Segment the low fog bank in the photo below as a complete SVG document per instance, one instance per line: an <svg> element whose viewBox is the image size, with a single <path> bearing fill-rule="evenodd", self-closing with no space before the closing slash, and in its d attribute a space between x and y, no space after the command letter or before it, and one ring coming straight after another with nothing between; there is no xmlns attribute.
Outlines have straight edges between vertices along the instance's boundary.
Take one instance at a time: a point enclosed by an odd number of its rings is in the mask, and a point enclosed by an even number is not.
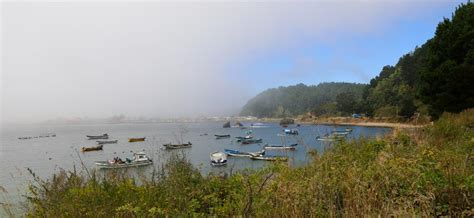
<svg viewBox="0 0 474 218"><path fill-rule="evenodd" d="M421 13L416 11L417 3L385 3L351 2L338 3L282 2L172 3L147 2L135 3L104 2L100 3L23 3L3 2L2 7L2 122L38 122L58 118L65 119L88 118L101 119L121 114L131 117L163 118L236 115L249 98L265 88L259 85L266 79L255 80L254 74L240 70L245 66L276 51L291 53L316 41L332 43L339 36L349 33L357 35L370 34L386 29L389 23L403 15L407 19ZM295 80L303 82L309 77L317 77L326 73L295 66L295 72L302 68L309 73L289 72L261 72L260 78L271 78L277 83L288 80L288 74ZM423 6L429 8L443 7L444 2ZM372 78L366 75L362 78Z"/></svg>

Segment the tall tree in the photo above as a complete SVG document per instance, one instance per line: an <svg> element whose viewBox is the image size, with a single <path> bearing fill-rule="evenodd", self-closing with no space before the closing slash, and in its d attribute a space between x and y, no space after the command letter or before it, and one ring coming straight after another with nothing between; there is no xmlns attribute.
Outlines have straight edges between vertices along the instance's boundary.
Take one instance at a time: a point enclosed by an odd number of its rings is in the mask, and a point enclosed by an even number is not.
<svg viewBox="0 0 474 218"><path fill-rule="evenodd" d="M458 112L466 108L474 107L474 7L473 3L469 2L466 4L461 4L456 10L451 20L446 18L438 26L436 32L435 37L426 43L427 49L427 54L426 61L420 73L420 83L418 91L423 102L429 105L430 113L437 118L443 111Z"/></svg>

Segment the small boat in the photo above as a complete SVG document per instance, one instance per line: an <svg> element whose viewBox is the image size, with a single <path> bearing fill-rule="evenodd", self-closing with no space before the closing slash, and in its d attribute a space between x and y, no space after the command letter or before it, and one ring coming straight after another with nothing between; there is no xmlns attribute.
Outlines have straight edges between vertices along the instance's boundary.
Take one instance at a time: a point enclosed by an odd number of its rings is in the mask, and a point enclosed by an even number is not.
<svg viewBox="0 0 474 218"><path fill-rule="evenodd" d="M247 135L244 137L240 137L242 136L235 137L237 138L237 142L240 142L246 140L252 139L254 137L251 135Z"/></svg>
<svg viewBox="0 0 474 218"><path fill-rule="evenodd" d="M167 149L175 149L188 148L192 146L192 143L190 142L183 144L172 144L170 143L162 145Z"/></svg>
<svg viewBox="0 0 474 218"><path fill-rule="evenodd" d="M299 135L299 131L296 129L290 129L292 130L288 129L284 129L285 134L294 135Z"/></svg>
<svg viewBox="0 0 474 218"><path fill-rule="evenodd" d="M112 160L106 161L96 161L95 164L100 168L110 169L119 168L136 167L149 165L153 163L151 159L147 157L145 153L143 152L138 152L134 154L133 160L128 159L128 158L124 161L117 157Z"/></svg>
<svg viewBox="0 0 474 218"><path fill-rule="evenodd" d="M288 161L288 157L282 156L269 156L264 155L260 156L251 156L250 158L253 160L257 160L274 161Z"/></svg>
<svg viewBox="0 0 474 218"><path fill-rule="evenodd" d="M317 135L316 140L321 141L339 141L344 139L345 135L327 135L323 136L318 136Z"/></svg>
<svg viewBox="0 0 474 218"><path fill-rule="evenodd" d="M145 141L145 138L147 137L142 137L144 138L130 138L129 137L128 142L136 142Z"/></svg>
<svg viewBox="0 0 474 218"><path fill-rule="evenodd" d="M102 144L115 144L119 141L117 140L112 140L110 141L97 141L96 140L97 144L101 145Z"/></svg>
<svg viewBox="0 0 474 218"><path fill-rule="evenodd" d="M242 140L241 143L244 144L251 144L262 143L263 140L261 139L245 139L247 140Z"/></svg>
<svg viewBox="0 0 474 218"><path fill-rule="evenodd" d="M99 146L87 147L82 147L82 152L93 151L99 150L103 150L103 145L97 145Z"/></svg>
<svg viewBox="0 0 474 218"><path fill-rule="evenodd" d="M245 157L260 156L265 154L265 150L254 152L244 152L236 150L229 149L225 149L224 152L229 156L241 157Z"/></svg>
<svg viewBox="0 0 474 218"><path fill-rule="evenodd" d="M299 144L283 145L270 145L268 144L264 146L264 149L269 150L273 149L277 150L275 149L280 149L295 150L297 145Z"/></svg>
<svg viewBox="0 0 474 218"><path fill-rule="evenodd" d="M212 167L213 166L223 166L227 164L227 157L226 153L220 152L214 152L210 154L210 159Z"/></svg>
<svg viewBox="0 0 474 218"><path fill-rule="evenodd" d="M232 137L228 134L226 135L214 135L216 138L217 139L229 138Z"/></svg>
<svg viewBox="0 0 474 218"><path fill-rule="evenodd" d="M108 134L102 134L104 135L95 136L85 135L87 136L89 140L100 139L107 139L109 138Z"/></svg>
<svg viewBox="0 0 474 218"><path fill-rule="evenodd" d="M351 133L352 132L338 131L333 131L332 134L334 135L338 135L345 136Z"/></svg>
<svg viewBox="0 0 474 218"><path fill-rule="evenodd" d="M250 127L255 128L262 128L269 127L269 126L263 123L252 123L250 126Z"/></svg>

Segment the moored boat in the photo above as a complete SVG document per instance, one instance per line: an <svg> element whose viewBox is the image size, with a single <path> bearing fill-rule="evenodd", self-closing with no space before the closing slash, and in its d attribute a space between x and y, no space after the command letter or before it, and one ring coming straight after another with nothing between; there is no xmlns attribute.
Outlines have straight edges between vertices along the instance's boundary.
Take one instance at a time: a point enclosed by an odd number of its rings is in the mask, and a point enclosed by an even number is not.
<svg viewBox="0 0 474 218"><path fill-rule="evenodd" d="M142 137L144 138L130 138L129 137L128 142L136 142L145 141L146 137Z"/></svg>
<svg viewBox="0 0 474 218"><path fill-rule="evenodd" d="M210 159L212 167L213 166L223 166L227 164L227 157L226 153L220 152L214 152L210 154Z"/></svg>
<svg viewBox="0 0 474 218"><path fill-rule="evenodd" d="M242 145L243 144L251 144L262 143L263 140L261 139L247 139L240 141Z"/></svg>
<svg viewBox="0 0 474 218"><path fill-rule="evenodd" d="M273 149L277 150L275 149L291 150L295 150L297 145L299 144L283 145L270 145L268 144L264 146L264 149L269 150Z"/></svg>
<svg viewBox="0 0 474 218"><path fill-rule="evenodd" d="M229 156L241 157L245 157L260 156L265 154L265 150L254 152L244 152L236 150L229 149L225 149L224 152Z"/></svg>
<svg viewBox="0 0 474 218"><path fill-rule="evenodd" d="M101 145L102 144L115 144L119 141L117 140L112 140L110 141L97 141L96 140L97 144Z"/></svg>
<svg viewBox="0 0 474 218"><path fill-rule="evenodd" d="M253 160L257 160L274 161L288 161L288 157L282 156L271 156L264 155L260 156L251 156L250 158Z"/></svg>
<svg viewBox="0 0 474 218"><path fill-rule="evenodd" d="M107 139L109 138L108 134L105 134L97 136L86 135L86 138L87 136L89 140L100 139Z"/></svg>
<svg viewBox="0 0 474 218"><path fill-rule="evenodd" d="M135 153L133 158L132 160L128 159L128 158L124 161L117 157L112 160L106 161L96 161L95 164L100 168L109 169L120 168L135 167L144 166L152 164L152 160L146 156L147 155L143 152L139 152Z"/></svg>
<svg viewBox="0 0 474 218"><path fill-rule="evenodd" d="M290 129L292 130L288 129L284 129L285 134L294 135L299 135L299 131L296 129Z"/></svg>
<svg viewBox="0 0 474 218"><path fill-rule="evenodd" d="M170 143L162 145L166 148L164 149L175 149L188 148L192 146L192 143L190 142L183 144L172 144Z"/></svg>
<svg viewBox="0 0 474 218"><path fill-rule="evenodd" d="M318 136L317 135L316 140L321 141L340 141L344 139L345 137L345 135L336 135L338 134L334 135L334 134L332 135L327 135L320 137L322 136Z"/></svg>
<svg viewBox="0 0 474 218"><path fill-rule="evenodd" d="M99 146L87 147L82 147L82 152L93 151L99 150L103 150L103 145L97 145Z"/></svg>
<svg viewBox="0 0 474 218"><path fill-rule="evenodd" d="M229 134L225 135L216 135L218 134L214 135L216 138L217 139L230 138L231 136Z"/></svg>

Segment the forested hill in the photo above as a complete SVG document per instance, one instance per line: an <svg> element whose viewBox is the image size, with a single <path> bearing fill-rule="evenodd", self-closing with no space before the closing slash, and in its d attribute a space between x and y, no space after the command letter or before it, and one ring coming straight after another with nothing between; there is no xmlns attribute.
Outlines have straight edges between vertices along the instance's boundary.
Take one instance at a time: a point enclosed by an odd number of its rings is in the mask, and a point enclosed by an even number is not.
<svg viewBox="0 0 474 218"><path fill-rule="evenodd" d="M297 115L313 110L322 105L326 105L329 107L337 107L334 103L339 95L339 99L341 96L348 95L351 99L359 101L362 99L363 92L366 85L362 84L346 83L336 83L322 83L318 85L309 86L302 84L292 86L275 88L269 89L259 94L250 100L248 102L243 108L241 114L245 116L270 117L281 117Z"/></svg>
<svg viewBox="0 0 474 218"><path fill-rule="evenodd" d="M459 112L464 109L474 107L474 3L468 2L457 7L451 19L445 18L438 24L433 38L400 58L396 65L388 65L383 68L378 76L371 80L369 85L342 83L326 83L315 86L298 85L267 90L250 100L243 108L241 115L252 115L260 117L275 117L297 115L307 112L311 112L315 115L334 114L364 113L371 116L394 117L411 117L416 113L436 118L445 111L450 112Z"/></svg>

